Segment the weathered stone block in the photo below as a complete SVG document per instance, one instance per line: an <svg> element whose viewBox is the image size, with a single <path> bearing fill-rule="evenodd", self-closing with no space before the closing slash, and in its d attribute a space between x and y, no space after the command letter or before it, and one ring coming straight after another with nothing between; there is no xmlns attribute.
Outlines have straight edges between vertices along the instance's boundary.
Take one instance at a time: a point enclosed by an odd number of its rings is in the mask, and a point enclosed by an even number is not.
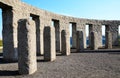
<svg viewBox="0 0 120 78"><path fill-rule="evenodd" d="M84 49L84 38L83 31L77 31L77 35L76 33L77 37L77 40L76 38L77 44L77 51L83 51Z"/></svg>
<svg viewBox="0 0 120 78"><path fill-rule="evenodd" d="M68 35L66 31L64 30L62 30L61 35L61 51L62 55L70 55L70 43Z"/></svg>
<svg viewBox="0 0 120 78"><path fill-rule="evenodd" d="M36 54L36 37L35 28L35 24L32 20L22 19L23 20L19 20L18 25L18 63L19 73L22 74L33 74L37 69Z"/></svg>
<svg viewBox="0 0 120 78"><path fill-rule="evenodd" d="M55 40L55 31L54 27L52 27L48 26L44 28L44 60L47 61L54 61L56 58L56 53Z"/></svg>
<svg viewBox="0 0 120 78"><path fill-rule="evenodd" d="M97 36L97 32L93 32L95 31L91 32L91 45L90 46L91 50L97 50L98 49L98 45Z"/></svg>
<svg viewBox="0 0 120 78"><path fill-rule="evenodd" d="M106 41L105 48L110 49L112 49L112 33L109 31L107 31L106 34Z"/></svg>

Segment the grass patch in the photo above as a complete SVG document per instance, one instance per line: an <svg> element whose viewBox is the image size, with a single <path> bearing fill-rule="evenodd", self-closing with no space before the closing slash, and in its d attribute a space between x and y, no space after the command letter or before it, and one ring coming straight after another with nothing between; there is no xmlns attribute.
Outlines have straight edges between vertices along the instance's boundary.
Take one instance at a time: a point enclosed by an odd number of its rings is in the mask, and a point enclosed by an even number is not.
<svg viewBox="0 0 120 78"><path fill-rule="evenodd" d="M0 41L0 47L4 46L3 45L3 43L1 39Z"/></svg>

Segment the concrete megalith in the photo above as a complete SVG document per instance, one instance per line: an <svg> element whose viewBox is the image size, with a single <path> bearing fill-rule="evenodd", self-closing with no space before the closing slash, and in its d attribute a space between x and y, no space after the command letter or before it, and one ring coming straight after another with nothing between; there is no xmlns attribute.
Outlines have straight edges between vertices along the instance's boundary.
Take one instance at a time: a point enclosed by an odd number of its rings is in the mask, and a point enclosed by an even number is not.
<svg viewBox="0 0 120 78"><path fill-rule="evenodd" d="M56 51L59 52L61 51L61 47L60 44L61 46L60 41L61 41L60 34L60 22L57 20L53 20L55 29L55 35L56 47Z"/></svg>
<svg viewBox="0 0 120 78"><path fill-rule="evenodd" d="M55 40L55 31L54 27L52 27L48 26L44 28L44 60L47 61L54 61L56 58L56 53Z"/></svg>
<svg viewBox="0 0 120 78"><path fill-rule="evenodd" d="M91 32L91 42L90 49L93 50L97 50L98 49L97 36L97 32L93 32L95 31Z"/></svg>
<svg viewBox="0 0 120 78"><path fill-rule="evenodd" d="M76 33L77 37L77 40L76 38L77 44L77 46L76 44L77 48L77 52L85 50L84 49L84 38L83 31L77 31L77 35Z"/></svg>
<svg viewBox="0 0 120 78"><path fill-rule="evenodd" d="M14 15L13 12L14 14L12 7L6 5L2 6L7 8L2 9L2 18L3 22L2 23L3 27L2 32L3 46L3 57L4 61L9 62L14 62L18 61L18 57L17 42L17 34L16 30L17 32L16 24L13 20Z"/></svg>
<svg viewBox="0 0 120 78"><path fill-rule="evenodd" d="M112 33L109 31L107 31L106 34L106 39L105 48L110 49L112 49Z"/></svg>
<svg viewBox="0 0 120 78"><path fill-rule="evenodd" d="M66 31L64 30L62 30L61 35L61 51L62 55L70 55L70 43L68 35Z"/></svg>
<svg viewBox="0 0 120 78"><path fill-rule="evenodd" d="M33 74L36 70L37 72L37 68L36 55L36 37L35 26L35 22L31 20L26 19L22 19L18 21L18 63L19 73L22 74Z"/></svg>

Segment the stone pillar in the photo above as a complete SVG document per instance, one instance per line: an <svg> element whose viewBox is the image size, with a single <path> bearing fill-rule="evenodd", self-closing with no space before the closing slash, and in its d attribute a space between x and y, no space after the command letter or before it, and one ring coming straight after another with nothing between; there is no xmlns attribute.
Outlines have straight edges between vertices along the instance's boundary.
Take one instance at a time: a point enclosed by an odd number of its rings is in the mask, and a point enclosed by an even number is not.
<svg viewBox="0 0 120 78"><path fill-rule="evenodd" d="M61 35L61 51L62 55L70 55L70 40L66 31L64 30L62 30Z"/></svg>
<svg viewBox="0 0 120 78"><path fill-rule="evenodd" d="M5 10L3 7L2 12L3 26L2 34L3 42L3 59L8 62L14 62L18 60L18 58L17 45L16 47L17 41L16 42L17 38L17 31L16 33L17 30L16 25L14 23L13 18L14 16L12 8L7 6L3 6L7 8Z"/></svg>
<svg viewBox="0 0 120 78"><path fill-rule="evenodd" d="M52 27L48 26L44 28L44 60L47 61L54 61L56 58L56 53L55 40L55 29Z"/></svg>
<svg viewBox="0 0 120 78"><path fill-rule="evenodd" d="M22 19L20 21L19 19L18 26L18 63L19 73L22 74L33 74L37 69L36 54L36 34L35 29L36 31L35 26L35 22L31 21L33 20Z"/></svg>
<svg viewBox="0 0 120 78"><path fill-rule="evenodd" d="M35 22L36 28L36 49L37 55L42 55L40 51L40 21L39 16L33 15L31 14L32 17Z"/></svg>
<svg viewBox="0 0 120 78"><path fill-rule="evenodd" d="M44 41L43 37L44 33L44 19L42 18L40 18L40 55L44 55Z"/></svg>
<svg viewBox="0 0 120 78"><path fill-rule="evenodd" d="M119 37L118 39L119 34L118 30L119 32L119 27L118 29L119 25L115 23L116 24L112 23L114 24L108 26L110 26L110 31L112 35L112 45L114 46L118 46L119 45L118 41Z"/></svg>
<svg viewBox="0 0 120 78"><path fill-rule="evenodd" d="M91 37L91 31L92 33L94 29L93 24L89 24L89 46L92 46Z"/></svg>
<svg viewBox="0 0 120 78"><path fill-rule="evenodd" d="M40 29L40 55L44 55L44 45L43 34L43 30L45 29L41 28Z"/></svg>
<svg viewBox="0 0 120 78"><path fill-rule="evenodd" d="M108 49L112 49L112 33L109 31L107 31L106 34L106 42L105 47Z"/></svg>
<svg viewBox="0 0 120 78"><path fill-rule="evenodd" d="M72 48L76 48L76 31L77 33L76 27L76 23L72 23Z"/></svg>
<svg viewBox="0 0 120 78"><path fill-rule="evenodd" d="M60 42L61 44L60 39L61 41L60 36L60 24L58 20L53 20L55 29L55 35L56 47L56 51L60 52L61 50L61 45Z"/></svg>
<svg viewBox="0 0 120 78"><path fill-rule="evenodd" d="M97 50L98 49L97 36L97 32L91 32L91 45L90 46L91 50Z"/></svg>
<svg viewBox="0 0 120 78"><path fill-rule="evenodd" d="M87 36L86 31L86 25L84 24L81 25L83 28L82 32L83 30L84 42L84 49L88 48L87 47L87 38L86 34Z"/></svg>
<svg viewBox="0 0 120 78"><path fill-rule="evenodd" d="M77 43L77 52L85 50L84 49L84 38L83 31L77 31L77 41L76 39Z"/></svg>
<svg viewBox="0 0 120 78"><path fill-rule="evenodd" d="M97 40L98 44L97 42L98 47L102 47L102 25L100 24L95 23L97 24L93 24L93 31L96 31L97 33Z"/></svg>

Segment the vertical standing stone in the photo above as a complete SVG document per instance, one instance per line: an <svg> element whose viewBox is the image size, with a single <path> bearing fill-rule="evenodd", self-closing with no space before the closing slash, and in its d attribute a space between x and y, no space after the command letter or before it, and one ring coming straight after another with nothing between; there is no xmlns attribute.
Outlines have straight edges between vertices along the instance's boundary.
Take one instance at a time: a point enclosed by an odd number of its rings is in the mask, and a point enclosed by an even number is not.
<svg viewBox="0 0 120 78"><path fill-rule="evenodd" d="M76 28L76 23L72 23L72 48L76 48L76 31L77 33Z"/></svg>
<svg viewBox="0 0 120 78"><path fill-rule="evenodd" d="M55 40L55 29L52 27L48 26L44 28L44 60L47 61L54 61L56 58L56 53Z"/></svg>
<svg viewBox="0 0 120 78"><path fill-rule="evenodd" d="M62 55L70 55L70 44L68 35L65 30L62 30L61 35L61 51Z"/></svg>
<svg viewBox="0 0 120 78"><path fill-rule="evenodd" d="M112 49L112 33L109 31L107 31L106 34L106 46L104 46L108 49Z"/></svg>
<svg viewBox="0 0 120 78"><path fill-rule="evenodd" d="M58 20L54 20L55 33L55 37L56 45L56 51L60 52L61 50L60 44L61 46L60 41L60 25Z"/></svg>
<svg viewBox="0 0 120 78"><path fill-rule="evenodd" d="M40 55L44 55L44 46L43 33L43 28L40 27Z"/></svg>
<svg viewBox="0 0 120 78"><path fill-rule="evenodd" d="M90 46L91 50L97 50L98 49L97 38L97 32L91 32L91 45Z"/></svg>
<svg viewBox="0 0 120 78"><path fill-rule="evenodd" d="M40 48L40 23L39 16L33 15L31 14L32 17L35 22L36 28L36 49L37 55L41 55Z"/></svg>
<svg viewBox="0 0 120 78"><path fill-rule="evenodd" d="M13 11L11 7L5 6L3 6L7 8L8 9L4 9L2 10L3 28L2 32L3 42L3 59L8 62L13 62L18 61L18 57L17 42L17 31L16 24L13 20L13 16L14 18L15 16L13 13Z"/></svg>
<svg viewBox="0 0 120 78"><path fill-rule="evenodd" d="M93 24L89 24L89 47L92 46L91 39L91 31L92 33L94 29Z"/></svg>
<svg viewBox="0 0 120 78"><path fill-rule="evenodd" d="M43 37L44 33L44 19L42 18L40 18L40 55L44 55L44 41Z"/></svg>
<svg viewBox="0 0 120 78"><path fill-rule="evenodd" d="M18 26L18 63L19 73L22 74L33 74L37 69L36 54L36 36L35 29L36 31L35 26L35 24L32 20L22 19L20 21L19 19Z"/></svg>
<svg viewBox="0 0 120 78"><path fill-rule="evenodd" d="M77 51L83 51L84 49L84 38L83 31L77 31L77 41L76 39L77 43Z"/></svg>

